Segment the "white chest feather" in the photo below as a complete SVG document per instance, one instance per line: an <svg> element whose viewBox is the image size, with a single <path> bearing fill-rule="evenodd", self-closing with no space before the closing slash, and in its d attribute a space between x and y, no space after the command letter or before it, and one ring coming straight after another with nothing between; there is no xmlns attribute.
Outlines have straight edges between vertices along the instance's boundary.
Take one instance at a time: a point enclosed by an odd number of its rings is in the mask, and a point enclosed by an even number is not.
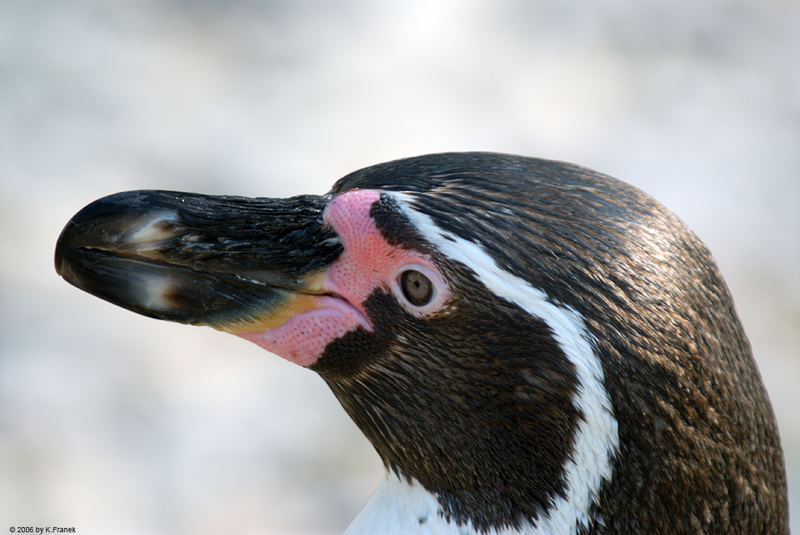
<svg viewBox="0 0 800 535"><path fill-rule="evenodd" d="M376 534L389 535L541 535L553 533L573 533L576 525L555 525L552 517L545 518L539 527L528 524L519 529L494 529L488 532L479 532L470 525L459 525L454 522L448 522L441 513L441 509L435 497L415 481L409 483L393 474L388 474L366 505L349 526L343 535L372 535Z"/></svg>
<svg viewBox="0 0 800 535"><path fill-rule="evenodd" d="M440 513L440 508L436 498L415 481L410 484L389 473L369 501L347 529L344 535L364 535L380 533L386 535L470 535L477 533L468 526L463 527L447 522ZM504 532L503 535L513 535L518 532Z"/></svg>

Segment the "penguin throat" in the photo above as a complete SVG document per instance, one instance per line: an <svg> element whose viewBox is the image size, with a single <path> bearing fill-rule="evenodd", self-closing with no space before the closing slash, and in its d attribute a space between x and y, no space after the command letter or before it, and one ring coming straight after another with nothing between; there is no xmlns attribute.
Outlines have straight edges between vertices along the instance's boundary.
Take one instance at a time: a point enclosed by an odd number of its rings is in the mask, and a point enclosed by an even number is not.
<svg viewBox="0 0 800 535"><path fill-rule="evenodd" d="M566 497L568 466L582 414L574 402L578 392L577 370L563 353L546 322L532 318L511 304L500 305L477 287L470 292L477 298L460 304L451 314L422 320L401 315L397 303L388 295L374 295L367 303L368 314L374 319L375 333L352 333L342 338L321 361L329 367L316 367L355 423L370 440L389 470L416 482L437 499L442 516L458 525L471 525L480 530L521 527L526 521L541 518L556 499ZM359 363L356 367L334 366L336 362ZM485 338L486 331L497 334L490 341ZM405 334L392 338L391 331ZM498 314L486 313L494 307Z"/></svg>

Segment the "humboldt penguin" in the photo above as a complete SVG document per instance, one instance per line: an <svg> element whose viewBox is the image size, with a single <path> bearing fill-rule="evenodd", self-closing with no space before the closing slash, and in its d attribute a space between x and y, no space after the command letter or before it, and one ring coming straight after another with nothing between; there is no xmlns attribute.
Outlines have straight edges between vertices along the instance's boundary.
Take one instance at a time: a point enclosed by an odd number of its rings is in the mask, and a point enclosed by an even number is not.
<svg viewBox="0 0 800 535"><path fill-rule="evenodd" d="M386 468L386 478L348 529L348 534L567 534L788 533L788 509L784 462L773 412L728 290L707 248L676 216L639 189L600 173L568 163L493 153L450 153L421 156L375 165L344 176L325 194L272 199L144 190L114 194L91 203L69 220L57 243L55 268L69 283L117 305L151 317L211 327L237 335L319 374L376 450Z"/></svg>

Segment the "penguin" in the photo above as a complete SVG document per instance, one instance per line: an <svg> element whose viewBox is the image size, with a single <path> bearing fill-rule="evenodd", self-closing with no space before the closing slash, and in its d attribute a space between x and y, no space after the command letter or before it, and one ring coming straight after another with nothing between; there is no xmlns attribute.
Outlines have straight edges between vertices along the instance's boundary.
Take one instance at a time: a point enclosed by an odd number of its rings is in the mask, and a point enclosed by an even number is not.
<svg viewBox="0 0 800 535"><path fill-rule="evenodd" d="M386 477L345 533L350 534L443 534L464 535L789 533L785 467L774 415L730 294L707 248L675 215L645 193L615 178L569 163L495 153L471 152L423 155L367 167L339 179L327 194L271 199L143 190L114 194L91 203L69 221L56 242L55 269L68 283L126 309L159 319L206 326L237 335L320 375L375 449L386 467Z"/></svg>

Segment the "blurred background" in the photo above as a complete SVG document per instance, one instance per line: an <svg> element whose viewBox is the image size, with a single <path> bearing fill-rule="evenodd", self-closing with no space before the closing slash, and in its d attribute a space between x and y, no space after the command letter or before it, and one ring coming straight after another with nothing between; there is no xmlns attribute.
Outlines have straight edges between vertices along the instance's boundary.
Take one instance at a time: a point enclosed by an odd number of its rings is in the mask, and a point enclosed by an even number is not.
<svg viewBox="0 0 800 535"><path fill-rule="evenodd" d="M735 0L469 1L338 2L6 0L0 3L0 529L18 525L74 526L80 534L340 534L383 476L378 458L318 377L229 335L139 317L76 290L57 277L51 263L55 240L69 217L93 199L123 189L154 188L259 196L324 193L340 175L388 159L449 150L490 150L572 161L616 176L646 190L675 211L710 246L730 287L775 407L786 452L795 533L800 531L800 132L800 4L795 0Z"/></svg>

